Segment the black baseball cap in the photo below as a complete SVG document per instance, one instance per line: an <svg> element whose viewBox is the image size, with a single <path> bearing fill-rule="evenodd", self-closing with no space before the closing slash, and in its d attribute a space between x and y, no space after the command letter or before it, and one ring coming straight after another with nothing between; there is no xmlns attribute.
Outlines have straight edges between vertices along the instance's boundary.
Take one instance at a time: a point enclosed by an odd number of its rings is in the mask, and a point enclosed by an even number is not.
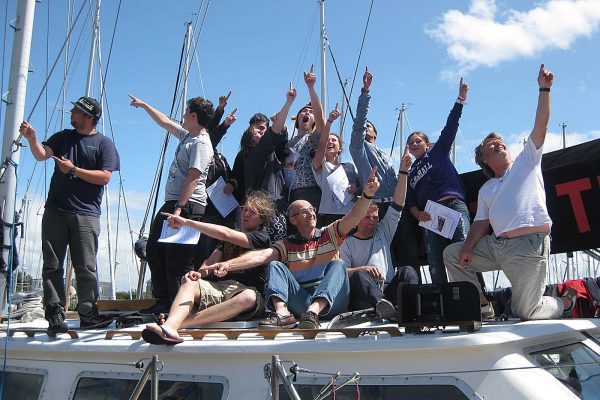
<svg viewBox="0 0 600 400"><path fill-rule="evenodd" d="M101 116L102 112L101 106L98 101L90 97L81 97L75 102L71 103L80 110L89 115L93 117L99 118Z"/></svg>

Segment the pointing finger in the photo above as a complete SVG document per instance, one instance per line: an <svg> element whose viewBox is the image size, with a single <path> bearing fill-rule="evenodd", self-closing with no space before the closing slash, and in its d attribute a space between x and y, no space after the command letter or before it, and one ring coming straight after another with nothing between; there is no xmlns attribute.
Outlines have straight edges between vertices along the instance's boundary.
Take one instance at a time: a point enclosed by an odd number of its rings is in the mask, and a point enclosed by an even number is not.
<svg viewBox="0 0 600 400"><path fill-rule="evenodd" d="M311 65L310 73L314 73L314 64Z"/></svg>
<svg viewBox="0 0 600 400"><path fill-rule="evenodd" d="M292 81L290 81L289 84L289 90L292 91L293 89Z"/></svg>
<svg viewBox="0 0 600 400"><path fill-rule="evenodd" d="M372 181L375 176L376 172L378 168L377 166L374 166L371 171L367 180L368 182Z"/></svg>
<svg viewBox="0 0 600 400"><path fill-rule="evenodd" d="M365 67L365 72L370 72L368 70L368 66Z"/></svg>
<svg viewBox="0 0 600 400"><path fill-rule="evenodd" d="M235 109L229 114L233 116L237 112L237 108L233 108Z"/></svg>
<svg viewBox="0 0 600 400"><path fill-rule="evenodd" d="M463 77L461 77L460 80L460 87L464 86L463 85Z"/></svg>

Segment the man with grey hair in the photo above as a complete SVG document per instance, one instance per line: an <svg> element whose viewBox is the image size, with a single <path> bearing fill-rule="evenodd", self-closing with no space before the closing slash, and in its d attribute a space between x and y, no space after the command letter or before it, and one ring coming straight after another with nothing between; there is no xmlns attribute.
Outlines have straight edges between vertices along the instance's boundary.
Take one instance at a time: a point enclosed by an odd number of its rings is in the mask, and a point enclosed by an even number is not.
<svg viewBox="0 0 600 400"><path fill-rule="evenodd" d="M541 165L542 154L550 113L550 89L553 83L553 75L541 64L538 75L539 95L534 127L522 152L513 161L502 138L496 133L489 134L476 149L476 161L490 179L479 190L477 214L465 241L449 245L444 252L444 259L450 281L470 281L479 289L482 307L489 307L487 300L481 291L475 272L503 270L512 285L512 312L523 320L556 318L572 310L575 298L571 292L561 298L543 296L547 263L550 247L550 234L552 222L548 214ZM488 236L490 225L494 232Z"/></svg>

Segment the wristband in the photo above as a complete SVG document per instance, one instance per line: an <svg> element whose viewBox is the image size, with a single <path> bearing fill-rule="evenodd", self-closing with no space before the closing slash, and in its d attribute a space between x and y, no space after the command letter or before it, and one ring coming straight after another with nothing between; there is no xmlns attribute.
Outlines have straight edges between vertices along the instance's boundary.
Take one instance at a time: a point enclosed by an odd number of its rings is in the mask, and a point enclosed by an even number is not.
<svg viewBox="0 0 600 400"><path fill-rule="evenodd" d="M372 200L373 198L373 196L369 196L363 193L362 196L364 198L368 200Z"/></svg>
<svg viewBox="0 0 600 400"><path fill-rule="evenodd" d="M76 178L76 167L72 167L68 172L68 174L72 180L73 179Z"/></svg>
<svg viewBox="0 0 600 400"><path fill-rule="evenodd" d="M183 209L186 205L188 203L184 204L177 202L174 208L177 209Z"/></svg>
<svg viewBox="0 0 600 400"><path fill-rule="evenodd" d="M335 122L329 119L327 119L327 123L328 121L330 124L334 124L332 123Z"/></svg>
<svg viewBox="0 0 600 400"><path fill-rule="evenodd" d="M549 88L544 88L540 87L539 90L539 92L550 92L550 88L548 87Z"/></svg>
<svg viewBox="0 0 600 400"><path fill-rule="evenodd" d="M365 89L364 87L362 88L361 89L361 93L365 93L363 94L369 93L369 89Z"/></svg>
<svg viewBox="0 0 600 400"><path fill-rule="evenodd" d="M408 172L407 171L403 171L401 170L400 169L399 174L404 175L408 175Z"/></svg>

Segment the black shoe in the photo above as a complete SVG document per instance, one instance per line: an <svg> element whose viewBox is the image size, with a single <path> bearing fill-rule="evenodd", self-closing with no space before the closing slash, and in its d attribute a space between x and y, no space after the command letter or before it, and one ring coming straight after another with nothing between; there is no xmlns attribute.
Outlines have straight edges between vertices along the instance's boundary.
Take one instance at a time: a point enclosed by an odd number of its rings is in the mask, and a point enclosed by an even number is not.
<svg viewBox="0 0 600 400"><path fill-rule="evenodd" d="M114 320L112 316L106 315L96 315L95 317L89 318L80 318L80 329L101 329L106 327L110 325Z"/></svg>
<svg viewBox="0 0 600 400"><path fill-rule="evenodd" d="M48 331L52 334L61 333L66 333L69 329L68 325L65 321L65 314L64 310L60 307L59 307L47 313L46 318L49 324Z"/></svg>
<svg viewBox="0 0 600 400"><path fill-rule="evenodd" d="M162 301L157 301L153 306L145 308L139 310L139 314L149 315L152 314L158 315L161 314L168 314L170 310L170 306L166 303Z"/></svg>

